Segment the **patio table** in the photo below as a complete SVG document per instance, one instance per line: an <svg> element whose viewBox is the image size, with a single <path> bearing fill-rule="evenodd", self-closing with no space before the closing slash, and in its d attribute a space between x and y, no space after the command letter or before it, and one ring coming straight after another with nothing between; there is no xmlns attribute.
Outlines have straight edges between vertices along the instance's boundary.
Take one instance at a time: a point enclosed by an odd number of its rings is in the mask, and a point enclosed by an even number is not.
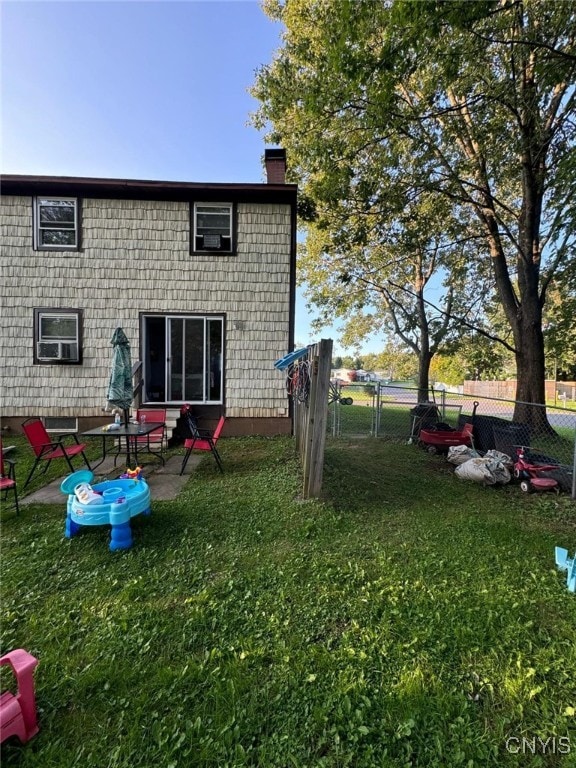
<svg viewBox="0 0 576 768"><path fill-rule="evenodd" d="M127 466L130 467L131 457L131 452L134 456L135 466L138 466L138 457L137 442L136 438L144 437L155 430L160 428L165 425L160 422L147 422L144 424L123 424L119 427L108 431L103 431L102 427L95 428L82 433L83 437L102 437L102 449L103 455L101 460L96 464L92 464L92 468L96 468L102 464L106 457L106 438L110 437L115 438L126 438L126 458ZM153 455L158 456L164 466L165 462L163 457L160 453L153 452Z"/></svg>

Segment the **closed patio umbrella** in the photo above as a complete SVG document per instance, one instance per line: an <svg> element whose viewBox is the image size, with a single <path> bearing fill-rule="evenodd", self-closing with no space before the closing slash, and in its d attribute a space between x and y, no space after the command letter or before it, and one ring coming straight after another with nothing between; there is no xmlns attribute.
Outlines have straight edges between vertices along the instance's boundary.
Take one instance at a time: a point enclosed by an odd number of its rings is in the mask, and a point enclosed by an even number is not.
<svg viewBox="0 0 576 768"><path fill-rule="evenodd" d="M130 346L128 339L122 328L118 327L114 332L111 341L113 348L113 353L110 378L108 387L107 400L112 405L121 408L124 413L124 425L128 426L129 416L129 410L133 400L132 369Z"/></svg>

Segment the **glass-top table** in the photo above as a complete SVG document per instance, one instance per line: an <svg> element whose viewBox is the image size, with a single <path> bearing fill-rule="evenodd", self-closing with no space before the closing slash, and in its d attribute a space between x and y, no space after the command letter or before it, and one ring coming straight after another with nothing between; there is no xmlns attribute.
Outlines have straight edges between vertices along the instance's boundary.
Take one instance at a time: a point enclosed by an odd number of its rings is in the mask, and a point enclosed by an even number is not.
<svg viewBox="0 0 576 768"><path fill-rule="evenodd" d="M82 437L102 437L102 449L103 455L101 461L94 465L93 468L100 466L104 461L106 457L106 438L126 438L126 463L129 468L132 454L134 456L135 466L138 466L138 438L147 437L151 432L166 426L161 422L147 422L144 424L122 424L118 428L110 429L104 429L102 426L83 432ZM161 454L155 451L146 450L156 456L165 464L165 460ZM120 451L114 455L118 456Z"/></svg>

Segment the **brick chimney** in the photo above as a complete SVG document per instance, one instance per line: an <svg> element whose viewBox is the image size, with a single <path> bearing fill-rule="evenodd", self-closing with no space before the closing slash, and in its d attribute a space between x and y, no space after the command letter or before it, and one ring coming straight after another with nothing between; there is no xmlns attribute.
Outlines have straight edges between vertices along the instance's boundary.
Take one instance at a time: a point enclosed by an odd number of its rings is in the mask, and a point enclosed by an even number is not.
<svg viewBox="0 0 576 768"><path fill-rule="evenodd" d="M268 184L285 184L286 162L286 150L281 148L276 149L265 149L265 165Z"/></svg>

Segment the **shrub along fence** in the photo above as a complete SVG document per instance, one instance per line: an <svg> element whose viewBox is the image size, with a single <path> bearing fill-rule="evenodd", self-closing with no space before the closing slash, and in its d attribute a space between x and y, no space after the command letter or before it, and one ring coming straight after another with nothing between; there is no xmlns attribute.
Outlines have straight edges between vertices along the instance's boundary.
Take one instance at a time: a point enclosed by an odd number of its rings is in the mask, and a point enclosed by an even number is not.
<svg viewBox="0 0 576 768"><path fill-rule="evenodd" d="M528 425L513 421L516 401L431 390L427 404L418 403L418 390L409 386L377 383L370 384L331 385L336 392L329 407L327 430L333 437L376 437L388 440L418 443L418 429L441 422L460 429L466 422L473 422L474 445L481 453L493 448L515 458L517 446L522 445L530 448L530 454L539 461L558 465L557 478L562 489L576 498L575 478L576 468L576 409L547 406L546 412L550 430L544 434L534 434Z"/></svg>

